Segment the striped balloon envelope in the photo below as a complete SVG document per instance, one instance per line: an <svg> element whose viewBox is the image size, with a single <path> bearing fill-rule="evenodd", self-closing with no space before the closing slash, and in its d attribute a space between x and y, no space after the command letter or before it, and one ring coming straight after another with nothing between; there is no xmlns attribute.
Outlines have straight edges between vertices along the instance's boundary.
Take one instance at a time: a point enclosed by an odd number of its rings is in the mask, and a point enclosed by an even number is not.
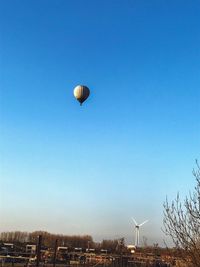
<svg viewBox="0 0 200 267"><path fill-rule="evenodd" d="M81 106L83 102L89 97L90 93L90 91L88 87L83 85L79 85L75 87L74 90L74 96L80 103Z"/></svg>

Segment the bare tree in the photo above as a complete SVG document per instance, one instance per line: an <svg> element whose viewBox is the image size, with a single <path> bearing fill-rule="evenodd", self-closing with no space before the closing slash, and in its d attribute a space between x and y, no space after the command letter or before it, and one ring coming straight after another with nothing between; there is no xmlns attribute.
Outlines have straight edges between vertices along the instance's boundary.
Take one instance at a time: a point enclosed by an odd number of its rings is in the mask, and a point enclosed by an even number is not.
<svg viewBox="0 0 200 267"><path fill-rule="evenodd" d="M171 237L174 243L182 252L182 258L191 261L191 266L200 267L200 167L196 161L197 166L197 170L193 170L193 174L196 179L196 185L193 192L186 196L182 202L178 193L176 197L170 204L167 198L164 205L164 217L163 221L164 225L164 231L167 235Z"/></svg>

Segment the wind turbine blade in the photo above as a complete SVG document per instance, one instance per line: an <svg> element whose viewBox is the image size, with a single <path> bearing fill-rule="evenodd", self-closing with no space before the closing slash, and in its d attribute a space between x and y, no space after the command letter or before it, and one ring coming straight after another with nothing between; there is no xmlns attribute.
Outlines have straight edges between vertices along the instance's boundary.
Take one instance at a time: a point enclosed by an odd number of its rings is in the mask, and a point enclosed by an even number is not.
<svg viewBox="0 0 200 267"><path fill-rule="evenodd" d="M137 223L133 217L132 218L132 219L135 225L137 225Z"/></svg>
<svg viewBox="0 0 200 267"><path fill-rule="evenodd" d="M143 225L149 221L147 220L145 221L139 225L139 227Z"/></svg>

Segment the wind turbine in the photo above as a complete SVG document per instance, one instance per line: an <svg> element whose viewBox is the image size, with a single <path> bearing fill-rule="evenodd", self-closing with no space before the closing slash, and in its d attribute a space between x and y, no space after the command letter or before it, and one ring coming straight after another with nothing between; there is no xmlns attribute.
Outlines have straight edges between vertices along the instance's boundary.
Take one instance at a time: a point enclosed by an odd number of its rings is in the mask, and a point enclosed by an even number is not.
<svg viewBox="0 0 200 267"><path fill-rule="evenodd" d="M138 247L139 245L139 230L141 226L142 226L147 222L149 221L147 220L146 220L140 224L137 223L133 217L132 219L135 225L135 247Z"/></svg>

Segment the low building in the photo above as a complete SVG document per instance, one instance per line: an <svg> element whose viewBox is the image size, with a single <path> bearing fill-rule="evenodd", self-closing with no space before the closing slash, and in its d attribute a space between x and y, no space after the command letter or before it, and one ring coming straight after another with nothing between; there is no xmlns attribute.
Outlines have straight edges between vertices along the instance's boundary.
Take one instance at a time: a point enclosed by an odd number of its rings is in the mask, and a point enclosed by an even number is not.
<svg viewBox="0 0 200 267"><path fill-rule="evenodd" d="M68 251L68 247L58 246L57 248L57 252L63 253L67 253Z"/></svg>
<svg viewBox="0 0 200 267"><path fill-rule="evenodd" d="M3 246L8 249L13 249L14 248L14 244L12 243L3 243Z"/></svg>
<svg viewBox="0 0 200 267"><path fill-rule="evenodd" d="M28 245L30 244L26 245L26 253L32 254L36 254L36 245Z"/></svg>
<svg viewBox="0 0 200 267"><path fill-rule="evenodd" d="M77 252L82 253L82 248L74 248L74 251Z"/></svg>

